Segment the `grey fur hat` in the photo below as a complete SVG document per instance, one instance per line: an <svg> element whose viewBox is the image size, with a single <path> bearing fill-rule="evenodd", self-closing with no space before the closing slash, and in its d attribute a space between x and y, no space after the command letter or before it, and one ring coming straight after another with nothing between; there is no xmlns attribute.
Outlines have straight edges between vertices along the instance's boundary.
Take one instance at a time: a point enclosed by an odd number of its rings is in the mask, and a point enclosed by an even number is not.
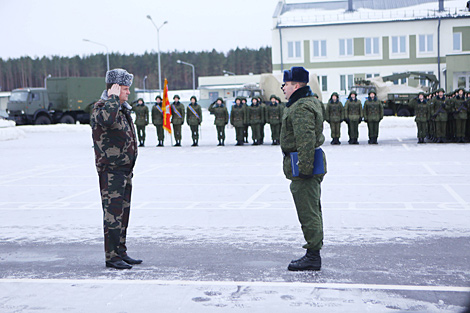
<svg viewBox="0 0 470 313"><path fill-rule="evenodd" d="M132 84L134 75L127 72L126 70L117 68L119 69L114 69L107 71L105 80L107 84L117 84L127 86L131 86Z"/></svg>

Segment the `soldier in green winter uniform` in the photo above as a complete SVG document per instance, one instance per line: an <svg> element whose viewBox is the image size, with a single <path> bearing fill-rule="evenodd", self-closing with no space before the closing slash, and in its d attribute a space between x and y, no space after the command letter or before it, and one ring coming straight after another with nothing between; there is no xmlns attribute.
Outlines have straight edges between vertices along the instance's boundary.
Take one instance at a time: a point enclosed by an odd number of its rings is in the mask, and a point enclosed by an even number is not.
<svg viewBox="0 0 470 313"><path fill-rule="evenodd" d="M137 140L130 112L132 108L127 102L130 93L129 89L133 80L133 75L122 69L114 69L106 73L106 88L103 92L99 101L95 103L92 110L90 122L94 146L95 158L95 164L98 172L104 223L104 239L106 267L110 267L118 269L131 269L133 264L140 264L142 260L133 259L127 255L126 237L129 220L132 185L133 170L137 157Z"/></svg>
<svg viewBox="0 0 470 313"><path fill-rule="evenodd" d="M444 95L444 89L441 88L437 90L438 94L439 95L432 99L431 110L432 118L435 123L435 142L439 143L443 143L446 135L446 126L448 115L447 111L450 109L449 104L446 100L446 98Z"/></svg>
<svg viewBox="0 0 470 313"><path fill-rule="evenodd" d="M455 97L458 92L456 89L454 92L449 92L446 96L446 106L448 114L447 118L446 131L446 138L451 142L455 142L456 124L452 110L454 105L454 101Z"/></svg>
<svg viewBox="0 0 470 313"><path fill-rule="evenodd" d="M465 90L462 88L458 89L458 94L453 100L452 112L456 123L456 137L458 143L464 143L464 139L466 132L466 125L468 117L468 99L465 99Z"/></svg>
<svg viewBox="0 0 470 313"><path fill-rule="evenodd" d="M468 141L470 140L470 109L467 113L466 128L465 136L465 140ZM470 108L470 91L468 91L466 92L466 96L465 98L467 102L469 110Z"/></svg>
<svg viewBox="0 0 470 313"><path fill-rule="evenodd" d="M427 138L432 141L434 140L435 134L435 125L434 121L431 116L432 108L432 104L433 94L431 93L427 95L426 100L427 100L428 110L430 114L428 120L428 134Z"/></svg>
<svg viewBox="0 0 470 313"><path fill-rule="evenodd" d="M145 142L146 135L145 128L149 123L149 111L142 98L141 98L137 100L137 104L133 107L133 111L135 112L136 116L135 124L137 129L137 133L139 142L139 147L143 147Z"/></svg>
<svg viewBox="0 0 470 313"><path fill-rule="evenodd" d="M425 143L425 139L427 135L428 127L428 122L430 115L429 107L426 100L424 92L420 92L417 99L410 100L410 106L415 112L415 120L417 127L418 133L417 131L418 144Z"/></svg>
<svg viewBox="0 0 470 313"><path fill-rule="evenodd" d="M228 111L226 107L222 98L218 98L215 103L212 103L209 108L209 112L214 115L215 115L214 125L216 125L218 137L218 142L219 140L218 146L224 146L225 136L225 126L228 124L229 120L229 116Z"/></svg>
<svg viewBox="0 0 470 313"><path fill-rule="evenodd" d="M155 125L157 134L158 143L157 147L163 147L164 137L163 121L163 117L162 98L159 96L155 97L156 103L152 108L152 123Z"/></svg>
<svg viewBox="0 0 470 313"><path fill-rule="evenodd" d="M202 111L201 106L197 104L197 99L194 95L190 99L190 103L187 109L187 117L186 115L187 123L191 129L193 142L192 146L198 146L199 132L199 126L202 122Z"/></svg>
<svg viewBox="0 0 470 313"><path fill-rule="evenodd" d="M363 110L361 100L358 100L356 91L351 91L349 95L348 99L345 104L344 111L344 115L346 122L348 126L349 144L359 144L358 139L359 135L358 128L362 120L363 116Z"/></svg>
<svg viewBox="0 0 470 313"><path fill-rule="evenodd" d="M241 100L242 106L245 112L244 113L245 117L244 126L244 133L243 131L244 137L244 143L248 143L248 132L249 124L246 118L248 109L247 100L245 97L242 97Z"/></svg>
<svg viewBox="0 0 470 313"><path fill-rule="evenodd" d="M235 128L236 136L237 146L243 145L244 143L244 130L245 112L245 108L244 108L240 97L235 98L235 105L233 105L231 110L230 117L230 121L231 125Z"/></svg>
<svg viewBox="0 0 470 313"><path fill-rule="evenodd" d="M326 107L325 114L325 119L330 125L332 141L331 142L332 145L338 145L342 143L339 140L341 133L340 134L341 127L341 123L344 119L344 113L342 104L339 100L339 96L337 92L333 92L330 98Z"/></svg>
<svg viewBox="0 0 470 313"><path fill-rule="evenodd" d="M383 106L381 102L377 98L375 89L371 89L368 94L369 98L365 101L363 111L364 119L368 126L369 138L368 144L378 144L377 140L379 132L379 122L383 119L384 113Z"/></svg>
<svg viewBox="0 0 470 313"><path fill-rule="evenodd" d="M264 129L267 122L266 119L267 112L266 109L267 109L266 105L263 101L261 97L257 97L259 106L260 105L262 116L262 121L260 127L260 137L259 144L263 145L264 141L265 134Z"/></svg>
<svg viewBox="0 0 470 313"><path fill-rule="evenodd" d="M174 146L181 146L182 133L181 130L183 123L184 125L185 113L185 109L184 105L180 102L179 103L180 98L177 94L173 98L174 102L171 106L171 123L173 124L173 128L175 140L176 142Z"/></svg>
<svg viewBox="0 0 470 313"><path fill-rule="evenodd" d="M270 98L270 105L266 107L266 120L270 125L271 129L272 145L280 145L280 131L281 121L283 113L283 107L278 103L280 102L276 96L272 95Z"/></svg>
<svg viewBox="0 0 470 313"><path fill-rule="evenodd" d="M294 201L304 237L307 243L303 246L307 251L304 257L292 261L287 268L292 271L321 270L320 250L323 244L323 226L320 196L321 192L321 183L326 172L326 158L320 147L324 142L323 127L322 105L314 96L308 84L309 74L303 67L292 67L292 69L284 71L284 79L283 91L288 101L282 119L280 145L284 155L283 164L284 173L287 179L291 180L290 188ZM298 156L298 176L294 177L291 159L291 153L295 152ZM314 168L314 162L319 167Z"/></svg>
<svg viewBox="0 0 470 313"><path fill-rule="evenodd" d="M246 121L251 127L252 133L253 145L260 145L261 135L260 131L263 118L262 109L259 104L257 98L252 98L252 102L251 106L247 107Z"/></svg>

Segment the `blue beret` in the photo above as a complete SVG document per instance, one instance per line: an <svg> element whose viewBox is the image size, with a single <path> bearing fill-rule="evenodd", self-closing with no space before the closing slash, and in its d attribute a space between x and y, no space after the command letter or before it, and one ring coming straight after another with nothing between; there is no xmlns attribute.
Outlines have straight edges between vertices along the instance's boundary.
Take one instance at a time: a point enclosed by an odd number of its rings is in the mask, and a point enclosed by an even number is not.
<svg viewBox="0 0 470 313"><path fill-rule="evenodd" d="M286 82L290 81L293 82L297 82L308 83L309 81L309 72L303 67L292 67L291 70L285 70L284 72L284 76L283 81Z"/></svg>

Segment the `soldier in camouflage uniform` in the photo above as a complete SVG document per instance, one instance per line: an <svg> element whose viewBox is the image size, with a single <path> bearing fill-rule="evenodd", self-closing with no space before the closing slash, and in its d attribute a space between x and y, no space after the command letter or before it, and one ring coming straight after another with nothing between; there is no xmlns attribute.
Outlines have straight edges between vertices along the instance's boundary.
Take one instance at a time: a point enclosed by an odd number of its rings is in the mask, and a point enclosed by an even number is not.
<svg viewBox="0 0 470 313"><path fill-rule="evenodd" d="M235 105L232 106L230 117L230 121L231 125L235 128L236 136L237 146L243 145L244 143L244 129L245 113L245 109L242 104L241 102L241 98L237 97L235 100Z"/></svg>
<svg viewBox="0 0 470 313"><path fill-rule="evenodd" d="M464 143L464 139L466 132L466 125L468 117L468 99L465 99L465 91L463 88L459 88L457 96L453 100L452 111L454 119L456 123L456 137L458 143Z"/></svg>
<svg viewBox="0 0 470 313"><path fill-rule="evenodd" d="M132 108L127 102L130 87L134 76L123 69L114 69L106 73L107 90L103 92L100 100L94 105L91 116L92 135L94 144L95 162L99 179L104 221L104 239L106 266L118 269L130 269L132 264L140 264L143 260L135 260L127 255L126 236L129 220L133 170L137 156L137 141L134 127L130 113Z"/></svg>
<svg viewBox="0 0 470 313"><path fill-rule="evenodd" d="M446 102L446 98L444 95L444 89L441 88L437 90L438 94L432 101L431 108L431 112L432 116L431 117L435 124L435 142L439 143L443 143L446 135L446 126L448 115L449 106L449 102Z"/></svg>
<svg viewBox="0 0 470 313"><path fill-rule="evenodd" d="M190 126L192 135L193 142L192 146L198 146L199 134L199 127L202 122L202 111L201 106L197 104L197 99L194 95L190 99L190 103L187 109L187 114L186 118L187 120L187 124Z"/></svg>
<svg viewBox="0 0 470 313"><path fill-rule="evenodd" d="M321 192L321 183L326 172L326 158L320 147L324 142L322 107L320 102L314 96L308 84L309 74L303 67L292 67L292 69L284 71L284 84L282 88L288 102L286 106L282 120L280 145L284 155L283 164L283 170L287 179L291 180L290 190L291 190L304 237L307 243L303 246L307 251L304 257L292 261L287 268L292 271L321 270L320 250L323 244L323 226L320 196ZM294 177L290 154L295 152L298 156L298 176ZM314 160L317 165L319 168L314 168ZM323 167L323 171L314 172L319 169ZM316 157L321 158L317 163Z"/></svg>
<svg viewBox="0 0 470 313"><path fill-rule="evenodd" d="M419 144L425 143L425 139L427 135L428 127L428 122L430 115L429 107L426 100L424 92L420 92L417 99L410 100L410 106L415 112L415 121L417 125L418 134L417 135Z"/></svg>
<svg viewBox="0 0 470 313"><path fill-rule="evenodd" d="M349 95L348 99L345 104L344 110L344 114L346 122L348 126L349 144L359 144L358 139L359 135L358 128L362 120L363 116L363 110L361 100L358 99L356 91L351 91Z"/></svg>
<svg viewBox="0 0 470 313"><path fill-rule="evenodd" d="M137 129L137 133L139 142L139 147L144 147L145 139L146 137L145 128L149 123L149 111L142 98L141 98L137 100L137 104L133 107L133 111L135 112L136 116L135 124Z"/></svg>
<svg viewBox="0 0 470 313"><path fill-rule="evenodd" d="M222 98L218 98L215 103L212 103L209 107L209 113L215 115L214 125L216 125L218 137L218 142L219 140L218 146L224 146L225 136L225 126L228 124L229 120L229 116L228 111L226 107Z"/></svg>
<svg viewBox="0 0 470 313"><path fill-rule="evenodd" d="M266 104L264 102L261 97L257 97L259 106L260 106L261 110L262 117L262 121L260 127L260 137L259 144L261 144L261 146L264 142L265 132L265 126L267 122L266 120L267 110Z"/></svg>
<svg viewBox="0 0 470 313"><path fill-rule="evenodd" d="M263 114L262 109L258 102L258 98L252 98L252 102L251 106L247 107L247 112L246 117L247 123L251 126L253 145L257 145L261 144L261 127L263 119Z"/></svg>
<svg viewBox="0 0 470 313"><path fill-rule="evenodd" d="M332 141L331 142L332 145L340 145L341 143L339 139L341 135L341 123L344 119L344 113L342 104L339 100L339 96L337 92L333 92L328 102L325 112L325 119L330 125Z"/></svg>
<svg viewBox="0 0 470 313"><path fill-rule="evenodd" d="M244 133L243 131L244 137L244 143L248 143L248 132L249 124L246 118L248 109L249 108L247 104L247 99L244 97L242 97L241 100L242 106L244 110L245 119L244 122Z"/></svg>
<svg viewBox="0 0 470 313"><path fill-rule="evenodd" d="M164 136L163 121L163 117L162 98L159 96L155 97L156 103L152 108L152 122L156 127L156 128L158 143L157 147L163 147L164 145Z"/></svg>
<svg viewBox="0 0 470 313"><path fill-rule="evenodd" d="M271 129L272 145L280 145L280 131L281 121L283 113L283 107L279 103L278 98L273 94L270 98L270 105L266 107L266 120L270 125Z"/></svg>
<svg viewBox="0 0 470 313"><path fill-rule="evenodd" d="M183 124L184 124L185 114L185 109L184 105L180 102L179 103L180 98L177 94L173 98L174 102L171 106L171 122L173 125L174 134L175 140L176 142L174 146L181 146L182 133L181 129Z"/></svg>
<svg viewBox="0 0 470 313"><path fill-rule="evenodd" d="M379 132L379 122L383 119L384 113L383 106L381 102L377 98L375 89L371 89L368 94L369 98L365 101L363 111L364 119L368 126L369 135L369 139L368 144L378 144L377 140Z"/></svg>

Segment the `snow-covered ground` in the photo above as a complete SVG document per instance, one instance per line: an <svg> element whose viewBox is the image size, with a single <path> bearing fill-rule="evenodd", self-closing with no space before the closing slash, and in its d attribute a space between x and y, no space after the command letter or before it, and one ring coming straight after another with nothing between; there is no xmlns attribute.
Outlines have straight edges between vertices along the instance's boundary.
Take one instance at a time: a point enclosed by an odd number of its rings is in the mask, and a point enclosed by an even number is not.
<svg viewBox="0 0 470 313"><path fill-rule="evenodd" d="M360 125L360 146L347 145L347 129L343 124L341 146L330 146L329 125L325 125L328 172L322 185L322 201L325 235L322 272L318 273L292 273L285 270L289 261L301 255L303 240L287 182L282 173L280 147L270 145L270 132L267 124L265 145L236 147L233 128L227 128L226 147L218 147L213 119L205 110L200 147L191 147L189 127L184 126L182 148L172 147L168 137L163 148L156 148L155 127L148 126L146 147L140 149L134 174L132 208L128 239L129 255L144 259L144 263L127 272L105 269L102 242L102 221L98 182L94 164L90 127L86 125L15 126L25 134L14 140L0 141L0 312L240 312L461 312L468 298L470 275L470 144L433 144L417 145L415 124L411 118L388 117L381 123L379 145L367 145L367 129L364 123Z"/></svg>

